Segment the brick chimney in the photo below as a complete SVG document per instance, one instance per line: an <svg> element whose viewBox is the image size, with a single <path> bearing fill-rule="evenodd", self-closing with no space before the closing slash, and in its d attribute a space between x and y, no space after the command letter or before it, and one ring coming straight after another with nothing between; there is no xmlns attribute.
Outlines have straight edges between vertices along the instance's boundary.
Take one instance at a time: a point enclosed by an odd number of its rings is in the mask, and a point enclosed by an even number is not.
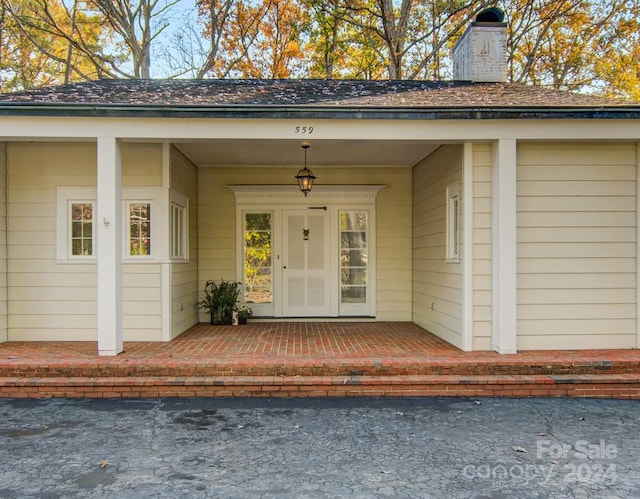
<svg viewBox="0 0 640 499"><path fill-rule="evenodd" d="M471 23L453 49L453 66L454 80L461 81L484 82L507 82L507 25L504 21L504 12L496 7L482 10L476 17L475 21Z"/></svg>

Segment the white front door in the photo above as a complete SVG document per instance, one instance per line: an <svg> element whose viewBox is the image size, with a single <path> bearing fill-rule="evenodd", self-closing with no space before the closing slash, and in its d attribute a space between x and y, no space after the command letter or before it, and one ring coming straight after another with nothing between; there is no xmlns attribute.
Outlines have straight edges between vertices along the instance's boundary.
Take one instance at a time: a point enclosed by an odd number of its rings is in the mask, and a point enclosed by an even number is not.
<svg viewBox="0 0 640 499"><path fill-rule="evenodd" d="M288 317L321 317L330 315L330 286L331 282L329 236L329 217L326 210L306 210L283 210L283 257L282 261L283 289L283 316Z"/></svg>

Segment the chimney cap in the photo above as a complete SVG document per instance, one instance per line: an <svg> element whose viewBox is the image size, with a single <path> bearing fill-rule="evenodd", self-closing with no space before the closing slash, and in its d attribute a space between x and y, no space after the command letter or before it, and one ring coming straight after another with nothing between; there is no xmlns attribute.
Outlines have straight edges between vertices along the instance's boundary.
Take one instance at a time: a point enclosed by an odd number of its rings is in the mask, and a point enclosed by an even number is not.
<svg viewBox="0 0 640 499"><path fill-rule="evenodd" d="M492 7L484 9L478 13L475 19L475 22L480 23L504 23L505 14L503 10L497 7Z"/></svg>

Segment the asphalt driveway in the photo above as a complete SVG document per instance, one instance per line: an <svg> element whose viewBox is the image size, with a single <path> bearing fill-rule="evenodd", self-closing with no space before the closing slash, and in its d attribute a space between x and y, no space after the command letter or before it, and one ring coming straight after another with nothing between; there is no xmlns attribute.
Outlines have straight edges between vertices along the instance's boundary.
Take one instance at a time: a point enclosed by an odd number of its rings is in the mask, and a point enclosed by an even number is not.
<svg viewBox="0 0 640 499"><path fill-rule="evenodd" d="M291 498L376 497L492 498L513 497L640 497L640 401L556 399L367 398L363 399L246 399L36 400L0 399L0 497L156 497Z"/></svg>

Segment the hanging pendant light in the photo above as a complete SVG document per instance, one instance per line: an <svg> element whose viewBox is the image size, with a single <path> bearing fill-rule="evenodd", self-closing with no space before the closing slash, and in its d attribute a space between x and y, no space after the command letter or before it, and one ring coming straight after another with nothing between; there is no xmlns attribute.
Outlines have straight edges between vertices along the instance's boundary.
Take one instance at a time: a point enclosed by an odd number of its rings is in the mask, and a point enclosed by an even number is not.
<svg viewBox="0 0 640 499"><path fill-rule="evenodd" d="M299 187L306 197L311 190L313 183L316 178L313 174L311 170L307 168L307 149L310 147L307 143L301 146L304 151L304 168L300 169L298 173L295 177L297 179Z"/></svg>

